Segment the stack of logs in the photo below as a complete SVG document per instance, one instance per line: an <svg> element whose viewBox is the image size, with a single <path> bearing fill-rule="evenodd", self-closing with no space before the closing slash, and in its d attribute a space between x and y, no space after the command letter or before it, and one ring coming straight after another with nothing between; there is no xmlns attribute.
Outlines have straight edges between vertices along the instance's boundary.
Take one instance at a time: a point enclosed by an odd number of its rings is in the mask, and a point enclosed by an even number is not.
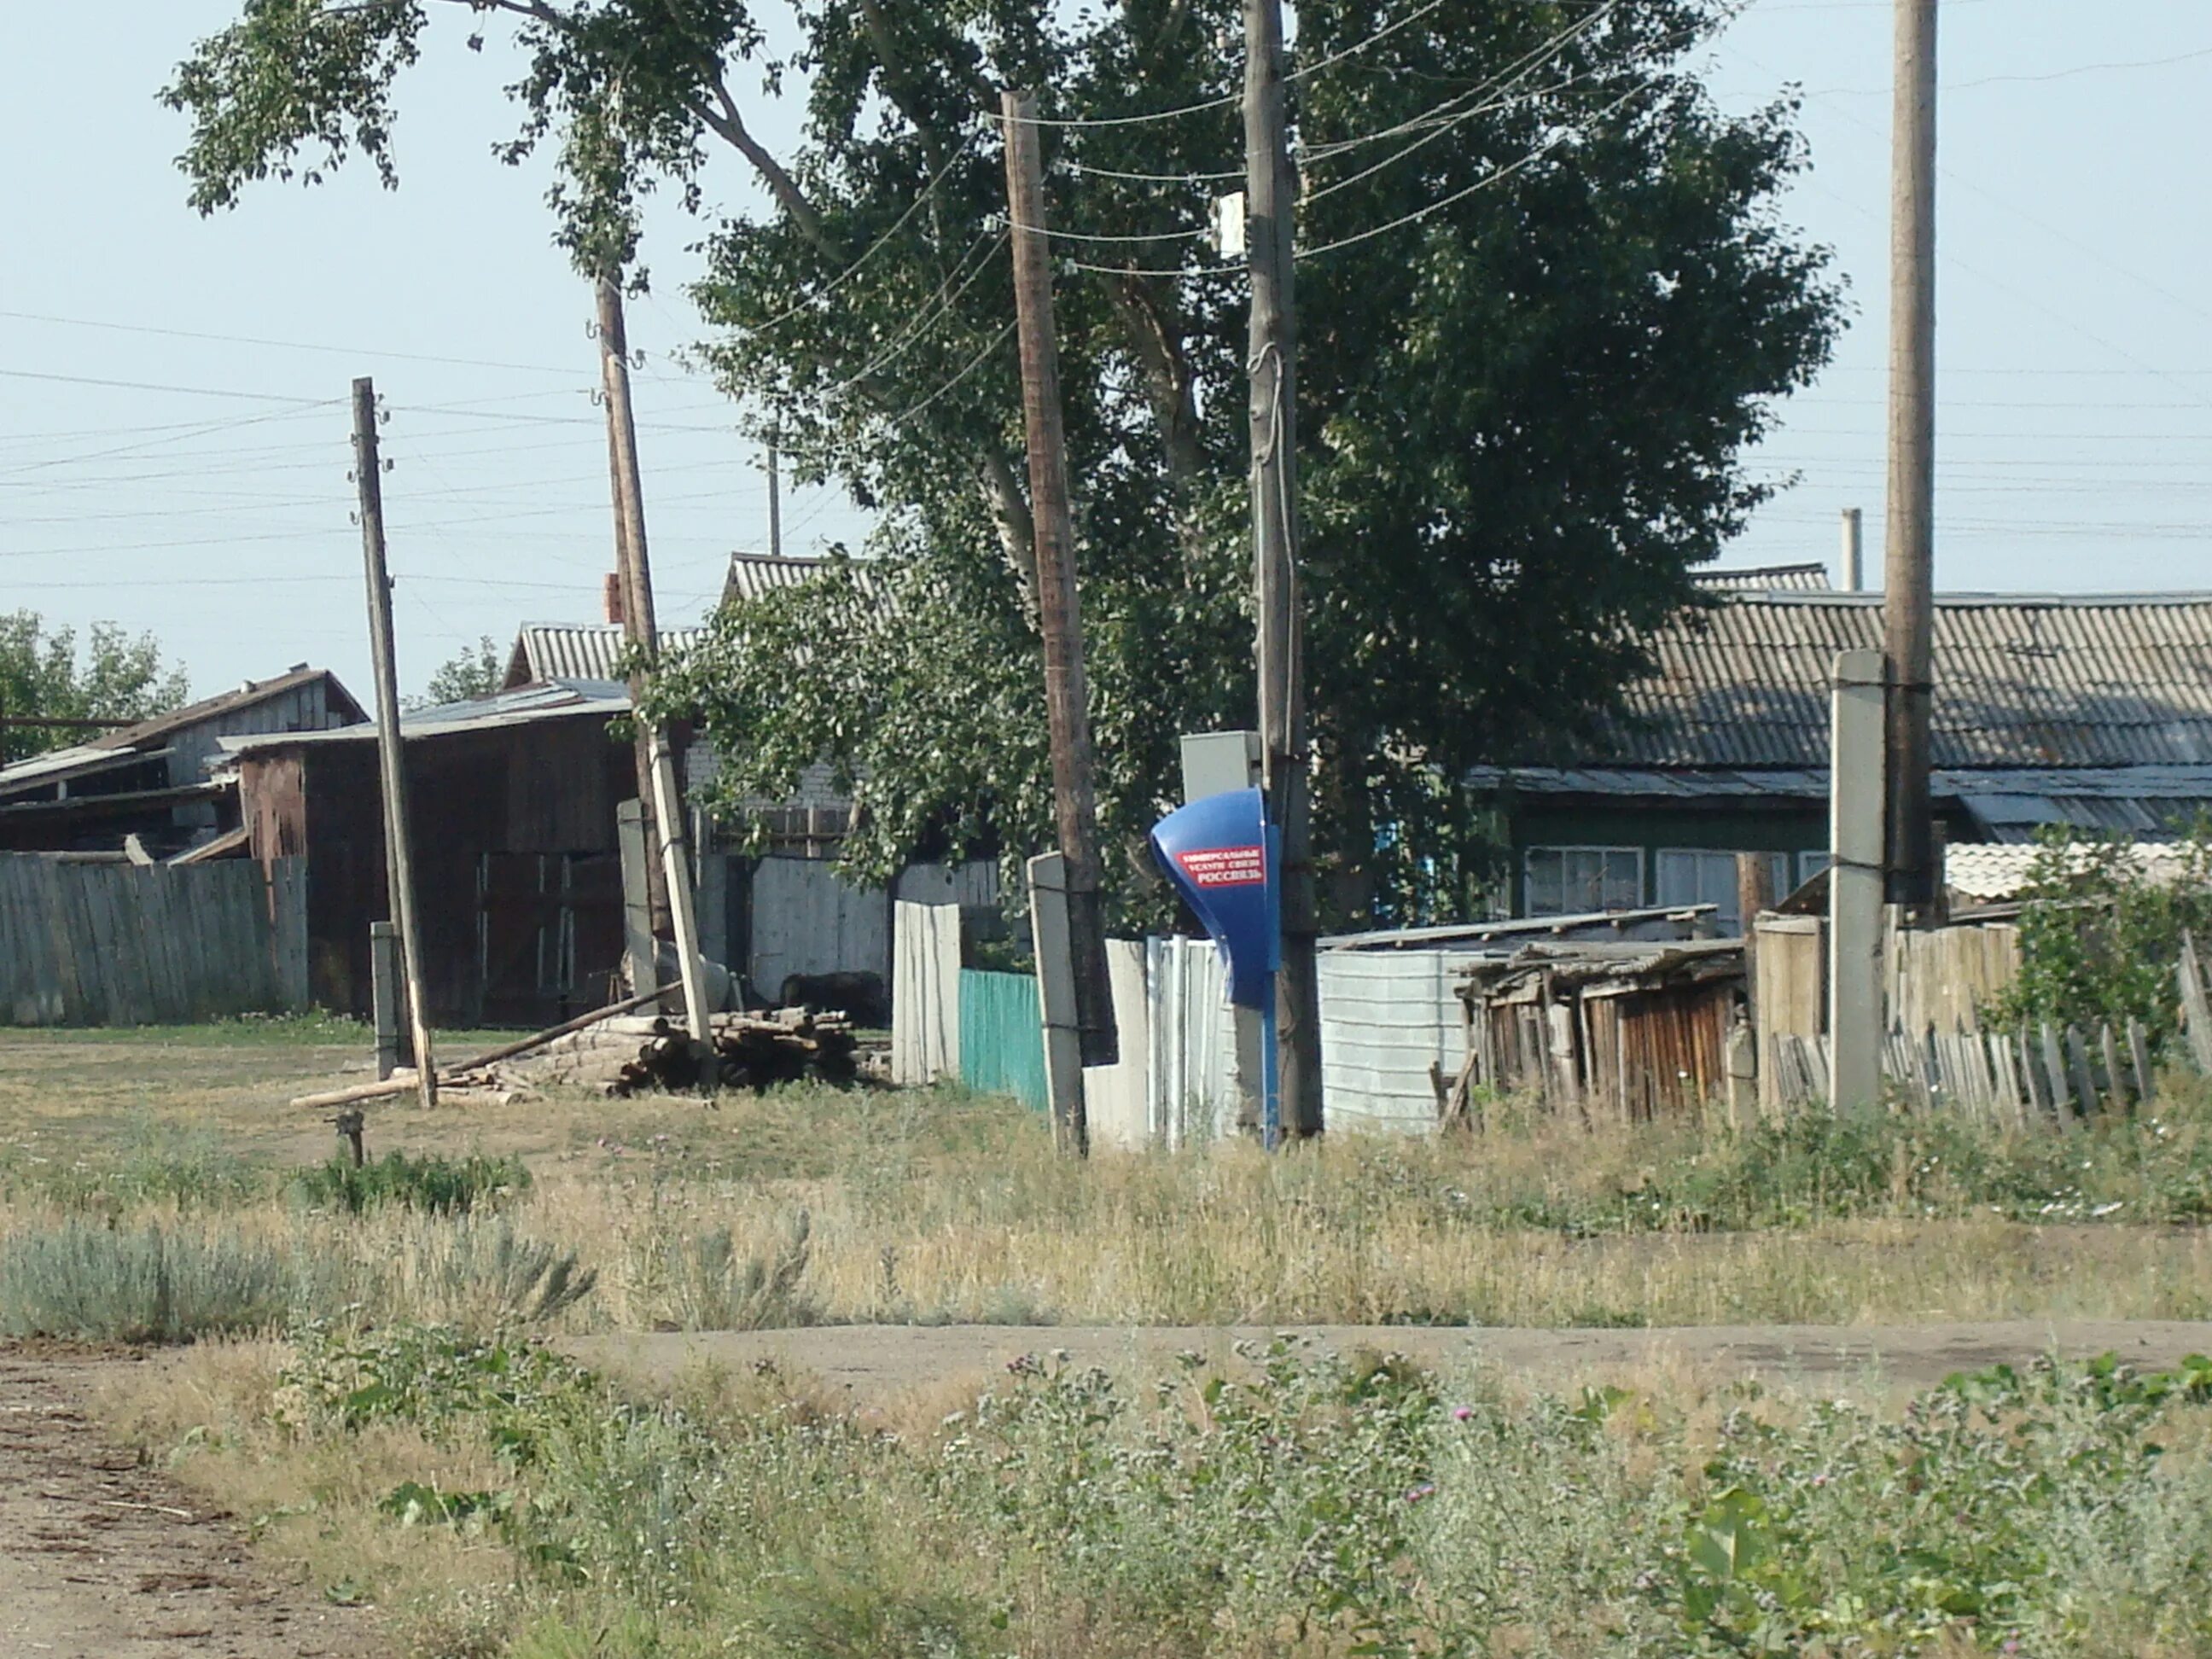
<svg viewBox="0 0 2212 1659"><path fill-rule="evenodd" d="M593 1088L606 1095L624 1096L647 1090L691 1090L710 1080L684 1027L662 1016L635 1013L647 1004L674 994L678 987L665 986L459 1062L440 1074L440 1094L500 1104L544 1086ZM870 1081L883 1081L880 1053L860 1054L852 1020L846 1013L793 1007L777 1011L714 1014L709 1020L714 1086L759 1088L807 1077L844 1085L867 1071ZM386 1080L295 1097L293 1106L324 1109L395 1097L414 1090L413 1071L402 1067Z"/></svg>
<svg viewBox="0 0 2212 1659"><path fill-rule="evenodd" d="M610 1018L501 1066L501 1081L518 1086L585 1088L618 1097L642 1091L695 1089L701 1080L701 1065L683 1024L662 1017ZM842 1013L792 1009L712 1016L711 1040L720 1087L762 1089L771 1085L810 1078L840 1084L850 1083L858 1071L857 1042L851 1021Z"/></svg>

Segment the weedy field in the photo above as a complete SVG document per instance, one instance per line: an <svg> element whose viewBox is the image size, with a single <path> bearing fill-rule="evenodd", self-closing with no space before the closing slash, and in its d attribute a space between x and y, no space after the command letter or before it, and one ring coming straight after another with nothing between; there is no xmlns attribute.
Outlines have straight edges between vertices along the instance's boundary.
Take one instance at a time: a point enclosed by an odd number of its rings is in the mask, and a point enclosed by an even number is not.
<svg viewBox="0 0 2212 1659"><path fill-rule="evenodd" d="M1413 1144L1345 1138L1269 1160L1249 1148L1068 1163L1023 1108L957 1091L790 1091L702 1102L541 1098L487 1109L374 1112L365 1169L335 1161L329 1127L283 1102L361 1050L346 1027L260 1028L0 1041L0 1336L194 1344L164 1364L117 1369L102 1414L347 1600L374 1600L404 1649L428 1655L1944 1652L2212 1653L2212 1369L2140 1376L2111 1364L1985 1376L1887 1404L1806 1401L1705 1376L1617 1376L1558 1399L1483 1371L1431 1373L1376 1351L1341 1359L1281 1344L1225 1368L1197 1355L1156 1376L1109 1378L1039 1354L989 1391L928 1389L858 1413L800 1375L691 1373L666 1397L613 1385L543 1343L583 1334L893 1323L1607 1326L2212 1317L2212 1093L2176 1079L2154 1115L2032 1135L1926 1118L1656 1128L1607 1137L1528 1121L1486 1138Z"/></svg>

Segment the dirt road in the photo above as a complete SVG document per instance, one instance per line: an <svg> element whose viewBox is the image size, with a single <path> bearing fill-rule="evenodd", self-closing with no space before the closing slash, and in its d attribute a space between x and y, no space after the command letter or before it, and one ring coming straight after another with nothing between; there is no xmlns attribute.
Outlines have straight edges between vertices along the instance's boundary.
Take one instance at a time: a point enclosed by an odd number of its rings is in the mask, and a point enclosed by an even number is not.
<svg viewBox="0 0 2212 1659"><path fill-rule="evenodd" d="M1755 1374L1773 1382L1884 1389L1925 1387L1952 1372L2002 1363L2022 1364L2049 1352L2083 1358L2110 1351L2143 1368L2171 1366L2191 1352L2212 1352L2212 1324L2161 1322L2075 1321L1955 1323L1908 1327L1722 1327L1664 1329L1547 1330L1402 1327L1300 1327L1321 1347L1340 1353L1360 1348L1400 1352L1426 1364L1479 1359L1552 1386L1662 1364L1727 1376ZM710 1362L739 1369L765 1359L812 1376L865 1405L993 1375L1016 1356L1066 1350L1075 1363L1149 1376L1168 1368L1180 1350L1225 1358L1237 1339L1267 1339L1272 1328L960 1327L830 1327L758 1333L659 1334L574 1340L562 1346L588 1363L648 1382L665 1382L688 1365Z"/></svg>
<svg viewBox="0 0 2212 1659"><path fill-rule="evenodd" d="M249 1559L238 1528L102 1437L84 1414L91 1380L100 1366L132 1363L0 1350L0 1655L8 1659L301 1659L342 1653L362 1659L382 1651L368 1613L339 1607Z"/></svg>

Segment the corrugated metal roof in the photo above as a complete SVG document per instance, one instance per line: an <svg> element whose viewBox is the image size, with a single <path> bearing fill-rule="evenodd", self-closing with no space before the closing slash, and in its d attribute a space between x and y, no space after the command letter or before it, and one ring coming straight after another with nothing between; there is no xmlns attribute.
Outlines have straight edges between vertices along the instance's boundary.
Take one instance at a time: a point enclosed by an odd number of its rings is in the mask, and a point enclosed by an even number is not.
<svg viewBox="0 0 2212 1659"><path fill-rule="evenodd" d="M1825 564L1808 562L1758 567L1698 570L1692 573L1692 580L1699 588L1733 592L1796 591L1827 592L1832 588Z"/></svg>
<svg viewBox="0 0 2212 1659"><path fill-rule="evenodd" d="M799 586L820 571L825 562L815 557L738 552L732 553L723 594L723 603L754 599L771 592Z"/></svg>
<svg viewBox="0 0 2212 1659"><path fill-rule="evenodd" d="M1938 595L1934 613L1934 760L1938 766L2088 767L2212 763L2212 595L2031 596ZM1587 763L1702 768L1820 767L1827 759L1829 672L1837 651L1881 647L1881 595L1768 591L1737 594L1647 639L1658 671L1627 688L1624 719Z"/></svg>
<svg viewBox="0 0 2212 1659"><path fill-rule="evenodd" d="M1711 921L1717 907L1702 904L1661 907L1373 931L1323 938L1317 942L1322 951L1350 952L1417 949L1478 950L1495 945L1515 949L1531 939L1592 936L1612 939L1644 937L1687 938L1697 925Z"/></svg>
<svg viewBox="0 0 2212 1659"><path fill-rule="evenodd" d="M625 647L625 631L617 624L523 623L510 658L506 690L514 690L539 683L562 680L618 681L618 663ZM664 652L679 654L702 640L704 630L696 627L661 629L659 641Z"/></svg>
<svg viewBox="0 0 2212 1659"><path fill-rule="evenodd" d="M1942 768L1931 773L1931 793L1939 802L1957 804L1993 841L2027 842L2040 825L2053 823L2117 830L2151 838L2171 836L2212 805L2212 765L2149 765L2104 768ZM1818 801L1828 793L1826 769L1531 768L1489 768L1472 769L1468 781L1474 788L1531 796L1614 797L1650 801L1789 798Z"/></svg>
<svg viewBox="0 0 2212 1659"><path fill-rule="evenodd" d="M2020 896L2027 888L2030 872L2044 849L2018 843L1953 844L1944 848L1943 872L1945 885L1960 896L1982 902L2000 901ZM2185 874L2185 860L2172 849L2143 844L2125 849L2125 856L2137 871L2152 881L2172 883Z"/></svg>
<svg viewBox="0 0 2212 1659"><path fill-rule="evenodd" d="M505 677L506 687L514 689L536 682L563 678L615 679L625 642L624 630L618 625L525 623L520 629ZM757 599L767 593L800 586L822 569L826 561L813 557L781 556L740 552L732 554L721 603ZM703 636L703 628L667 628L659 631L662 649L678 653L695 646Z"/></svg>
<svg viewBox="0 0 2212 1659"><path fill-rule="evenodd" d="M402 713L401 733L410 739L501 728L544 720L591 716L611 719L627 713L630 706L627 687L619 682L585 678L565 678L496 692L481 698ZM234 755L271 747L370 741L379 730L373 722L321 732L258 733L221 738L219 741L225 752Z"/></svg>

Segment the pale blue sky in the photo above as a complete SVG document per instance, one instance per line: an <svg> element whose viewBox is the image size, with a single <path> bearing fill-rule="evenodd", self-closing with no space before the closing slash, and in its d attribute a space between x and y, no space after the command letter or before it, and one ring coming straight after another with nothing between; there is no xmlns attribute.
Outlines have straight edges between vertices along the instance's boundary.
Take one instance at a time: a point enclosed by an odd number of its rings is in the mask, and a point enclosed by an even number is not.
<svg viewBox="0 0 2212 1659"><path fill-rule="evenodd" d="M101 5L0 5L0 606L155 631L203 692L308 659L368 689L344 401L351 375L373 372L389 405L387 499L405 685L482 633L505 641L523 618L591 619L610 540L588 294L548 240L542 172L502 168L487 153L510 129L499 63L432 46L402 91L399 193L352 169L318 191L264 185L237 211L204 222L187 211L173 161L185 128L153 95L192 40L228 21L233 0L113 0ZM2203 180L2212 82L2212 0L1944 0L1937 582L1944 588L2212 588L2212 242ZM1713 86L1735 108L1802 83L1814 169L1784 210L1838 252L1856 310L1833 368L1790 407L1760 466L1802 479L1764 513L1727 563L1833 557L1838 508L1866 509L1870 570L1880 570L1890 12L1887 0L1755 0L1711 58ZM653 226L654 299L632 307L653 554L663 618L692 620L714 592L726 550L765 544L765 493L757 459L712 390L669 358L695 331L678 288L695 267L672 213ZM789 544L861 534L866 520L831 493L795 492L785 502ZM755 199L735 156L715 157L708 198L734 206ZM773 143L789 121L763 108L754 125ZM465 16L441 16L438 37L465 32Z"/></svg>

